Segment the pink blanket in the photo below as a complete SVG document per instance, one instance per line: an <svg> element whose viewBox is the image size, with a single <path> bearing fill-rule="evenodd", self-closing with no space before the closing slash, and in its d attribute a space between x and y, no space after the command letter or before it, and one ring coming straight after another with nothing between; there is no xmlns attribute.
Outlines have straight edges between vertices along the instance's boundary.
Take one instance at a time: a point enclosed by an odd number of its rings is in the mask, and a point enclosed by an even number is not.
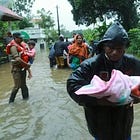
<svg viewBox="0 0 140 140"><path fill-rule="evenodd" d="M81 95L83 94L91 96L98 98L103 98L101 97L110 96L107 99L112 102L124 102L129 98L131 93L131 89L137 85L140 84L140 76L129 76L122 73L121 71L117 70L114 69L111 74L111 77L109 81L104 81L99 77L96 75L94 75L92 80L91 81L89 85L85 85L75 92L77 95Z"/></svg>

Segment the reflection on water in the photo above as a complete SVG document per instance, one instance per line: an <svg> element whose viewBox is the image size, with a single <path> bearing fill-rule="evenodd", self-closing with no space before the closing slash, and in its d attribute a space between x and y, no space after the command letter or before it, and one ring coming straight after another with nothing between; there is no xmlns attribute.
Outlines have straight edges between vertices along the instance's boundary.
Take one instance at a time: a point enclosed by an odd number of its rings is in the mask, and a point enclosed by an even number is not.
<svg viewBox="0 0 140 140"><path fill-rule="evenodd" d="M70 72L72 72L71 69L67 69L69 68L65 69L51 69L51 73L50 77L52 78L55 83L65 83L67 79L69 76Z"/></svg>
<svg viewBox="0 0 140 140"><path fill-rule="evenodd" d="M42 51L37 54L36 59L32 67L33 79L27 79L27 83L29 88L30 96L29 101L23 101L20 90L16 97L14 104L8 104L8 101L13 84L13 82L10 71L10 63L0 65L0 100L1 98L0 107L0 140L72 140L70 139L77 140L91 140L93 139L90 135L87 130L86 124L82 107L78 106L68 95L66 89L66 81L71 71L70 69L50 69L49 67L48 54L44 51ZM135 140L139 140L139 134L140 124L139 117L140 119L139 111L140 113L139 105L136 105L135 116L135 120L133 130L133 136Z"/></svg>
<svg viewBox="0 0 140 140"><path fill-rule="evenodd" d="M0 140L11 140L9 139L16 140L69 140L73 137L73 140L87 140L92 139L87 130L83 112L83 109L71 100L66 91L66 81L71 71L70 69L50 69L49 67L48 54L43 51L37 54L36 59L32 67L31 67L33 75L33 79L27 79L27 83L29 88L30 96L28 101L22 101L21 91L19 91L16 97L14 104L8 104L8 101L13 84L12 77L10 71L10 64L0 65L0 100L1 98L0 107L0 124L1 122L0 129Z"/></svg>
<svg viewBox="0 0 140 140"><path fill-rule="evenodd" d="M11 75L10 70L11 68L10 63L8 63L0 65L0 97L2 94L2 92L5 92L11 88L11 86L13 86L12 76Z"/></svg>

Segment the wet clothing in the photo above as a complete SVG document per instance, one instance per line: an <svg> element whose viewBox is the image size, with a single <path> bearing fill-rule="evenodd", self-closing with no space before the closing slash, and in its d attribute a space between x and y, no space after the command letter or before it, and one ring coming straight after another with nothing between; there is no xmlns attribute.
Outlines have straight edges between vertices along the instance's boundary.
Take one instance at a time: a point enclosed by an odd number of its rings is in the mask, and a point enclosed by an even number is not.
<svg viewBox="0 0 140 140"><path fill-rule="evenodd" d="M129 55L125 55L117 62L113 62L109 60L108 59L103 52L101 54L86 60L83 62L81 64L70 76L67 81L67 90L71 98L80 105L84 107L85 115L87 121L87 125L90 133L93 136L98 140L127 140L132 137L131 136L131 129L133 122L133 106L130 106L130 105L132 101L131 101L124 105L118 105L108 102L106 102L102 99L98 99L94 97L91 97L87 95L76 95L75 92L76 91L82 87L82 86L90 84L90 82L95 74L104 80L108 79L109 80L113 69L120 70L121 72L130 76L140 76L140 60L139 60L134 57Z"/></svg>
<svg viewBox="0 0 140 140"><path fill-rule="evenodd" d="M100 40L97 44L97 49L98 53L100 53L104 50L103 47L106 42L109 42L114 45L118 45L125 46L127 48L129 45L129 40L128 35L126 31L123 27L119 22L116 22L110 26L105 33L102 39L103 40Z"/></svg>
<svg viewBox="0 0 140 140"><path fill-rule="evenodd" d="M80 63L81 62L86 59L88 58L88 48L86 44L85 43L79 44L77 44L77 42L73 43L69 48L69 55L75 56L79 58L80 59Z"/></svg>
<svg viewBox="0 0 140 140"><path fill-rule="evenodd" d="M20 56L22 60L24 60L27 64L29 60L29 54L25 53L27 51L26 44L27 43L22 42L20 45L15 42L15 40L12 40L6 47L6 53L9 54L14 55L12 54L11 53L11 47L15 46L19 56ZM23 65L22 67L24 67Z"/></svg>
<svg viewBox="0 0 140 140"><path fill-rule="evenodd" d="M79 58L75 56L71 56L70 60L69 64L70 62L70 68L73 70L77 69L79 67L80 63L80 59Z"/></svg>
<svg viewBox="0 0 140 140"><path fill-rule="evenodd" d="M29 50L27 50L26 55L28 56L28 60L30 64L33 64L35 58L36 52L35 48L29 48Z"/></svg>
<svg viewBox="0 0 140 140"><path fill-rule="evenodd" d="M63 56L63 51L65 50L66 44L64 41L58 41L54 44L55 56Z"/></svg>
<svg viewBox="0 0 140 140"><path fill-rule="evenodd" d="M14 88L12 90L11 95L9 100L9 104L10 102L14 102L16 95L20 87L21 89L21 91L23 99L28 99L29 97L28 86L27 88L26 81L26 70L25 69L21 70L21 68L18 72L18 70L12 71L12 75L14 80Z"/></svg>
<svg viewBox="0 0 140 140"><path fill-rule="evenodd" d="M56 61L58 67L64 67L64 62L63 53L66 47L66 43L63 41L60 40L58 41L54 44L55 55Z"/></svg>
<svg viewBox="0 0 140 140"><path fill-rule="evenodd" d="M48 59L49 57L50 67L51 68L55 65L56 65L55 53L54 46L53 44L50 48L49 54Z"/></svg>
<svg viewBox="0 0 140 140"><path fill-rule="evenodd" d="M20 54L22 50L23 52L24 48L21 48L21 46L13 44L13 46L12 44L9 48L9 52L12 58L11 63L12 63L12 67L11 72L13 76L14 83L14 87L13 87L9 101L9 103L14 102L16 95L20 87L21 89L23 99L28 99L29 97L28 88L26 84L26 68L29 68L27 63L22 63L22 62L17 60L17 58L22 58L22 60L25 60L25 57L21 57L21 54Z"/></svg>
<svg viewBox="0 0 140 140"><path fill-rule="evenodd" d="M68 51L69 57L68 64L69 62L69 67L74 70L78 68L81 62L88 58L88 48L86 44L82 42L81 41L80 45L76 39L75 42L71 45L68 46Z"/></svg>

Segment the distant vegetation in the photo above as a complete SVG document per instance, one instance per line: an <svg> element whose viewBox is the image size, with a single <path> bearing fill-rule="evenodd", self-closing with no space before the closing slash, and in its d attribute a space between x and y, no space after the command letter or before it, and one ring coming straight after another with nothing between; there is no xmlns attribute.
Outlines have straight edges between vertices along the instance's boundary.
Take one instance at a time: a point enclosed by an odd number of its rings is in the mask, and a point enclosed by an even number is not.
<svg viewBox="0 0 140 140"><path fill-rule="evenodd" d="M76 33L81 33L85 36L84 37L88 44L91 40L100 40L101 38L104 34L109 25L105 23L107 23L107 19L118 20L122 23L124 27L127 31L129 35L130 41L130 46L128 49L128 53L132 53L132 54L140 56L140 31L139 18L139 14L137 10L139 8L140 2L139 0L126 0L128 1L118 0L119 1L114 0L110 1L106 0L102 1L92 0L86 0L88 1L82 0L78 0L72 1L74 0L68 0L72 6L73 8L72 12L74 17L75 22L79 25L82 24L88 25L93 24L94 29L79 30L75 30L71 31L67 30L64 25L60 25L61 34L68 38L72 38L72 34L75 32ZM14 2L13 0L14 5L12 5L12 1L10 1L9 8L13 7L12 11L13 10L18 14L24 17L25 18L21 21L12 22L11 25L12 30L24 29L26 27L31 27L34 25L30 22L33 17L33 15L31 15L31 8L35 0L26 1L24 0L15 0ZM47 44L54 42L58 39L58 32L56 28L55 30L55 25L54 20L52 17L52 13L42 8L42 9L38 10L37 13L39 15L40 19L37 23L40 27L45 29L46 39ZM0 25L1 29L0 34L0 38L2 38L6 33L9 29L8 24L8 22L4 22L0 21ZM0 0L0 4L4 4L2 0ZM99 25L97 24L100 23Z"/></svg>

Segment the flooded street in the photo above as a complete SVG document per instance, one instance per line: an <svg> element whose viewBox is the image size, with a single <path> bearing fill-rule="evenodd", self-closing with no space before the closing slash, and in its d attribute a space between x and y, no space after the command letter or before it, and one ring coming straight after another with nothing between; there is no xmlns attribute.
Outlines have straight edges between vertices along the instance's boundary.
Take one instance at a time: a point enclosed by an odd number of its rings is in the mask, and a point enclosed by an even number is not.
<svg viewBox="0 0 140 140"><path fill-rule="evenodd" d="M27 79L27 83L29 90L30 97L28 101L23 101L20 90L16 97L14 104L8 104L9 96L10 96L10 92L13 86L13 82L12 77L10 71L10 63L0 65L0 125L0 140L72 140L93 140L89 133L87 129L83 111L82 107L78 106L69 96L66 90L66 81L71 71L70 69L50 69L49 67L48 54L44 51L42 51L37 53L35 62L31 68L33 75L32 79ZM140 140L140 104L135 106L135 118L132 135L134 140Z"/></svg>

